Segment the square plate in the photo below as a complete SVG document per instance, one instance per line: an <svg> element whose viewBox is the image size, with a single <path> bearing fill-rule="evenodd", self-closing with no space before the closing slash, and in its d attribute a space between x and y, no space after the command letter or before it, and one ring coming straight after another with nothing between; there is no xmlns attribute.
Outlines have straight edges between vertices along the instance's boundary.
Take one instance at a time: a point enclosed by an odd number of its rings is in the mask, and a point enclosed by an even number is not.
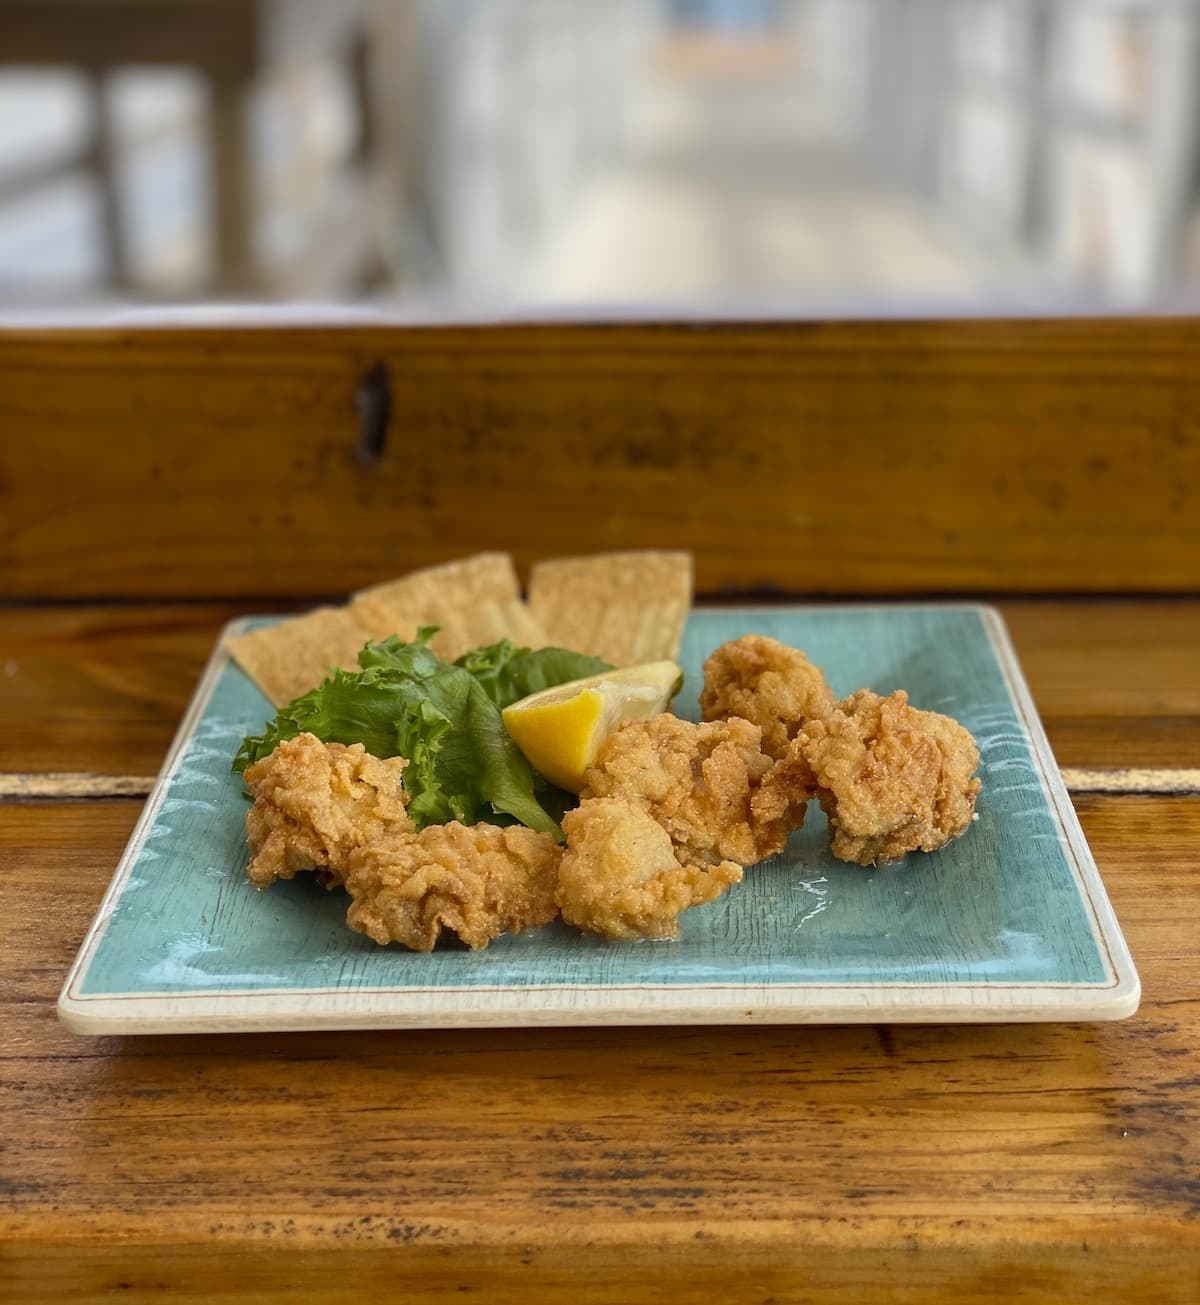
<svg viewBox="0 0 1200 1305"><path fill-rule="evenodd" d="M675 710L696 720L702 660L722 641L756 630L807 650L840 695L866 685L884 694L904 686L914 704L960 718L980 742L983 789L974 826L947 848L871 872L830 856L826 821L817 804L784 853L747 871L745 881L709 905L685 912L678 942L612 944L561 925L500 938L478 953L451 942L426 955L379 946L344 926L345 893L328 893L308 874L258 893L247 881L242 783L228 768L241 739L273 714L269 704L218 645L60 997L59 1016L77 1033L114 1033L511 1024L1099 1020L1125 1017L1137 1009L1139 981L997 612L973 605L701 609L690 617L681 658L687 678ZM233 623L231 632L262 623L261 619Z"/></svg>

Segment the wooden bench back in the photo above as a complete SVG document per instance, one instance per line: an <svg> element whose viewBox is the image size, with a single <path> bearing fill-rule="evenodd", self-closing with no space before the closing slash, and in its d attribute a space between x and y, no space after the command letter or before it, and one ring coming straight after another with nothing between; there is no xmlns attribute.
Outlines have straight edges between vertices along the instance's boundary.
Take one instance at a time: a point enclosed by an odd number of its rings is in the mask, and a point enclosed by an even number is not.
<svg viewBox="0 0 1200 1305"><path fill-rule="evenodd" d="M0 599L331 596L420 565L489 547L513 550L522 566L541 556L636 546L693 548L700 593L840 594L1200 591L1200 324L1168 319L765 324L8 330L0 334Z"/></svg>

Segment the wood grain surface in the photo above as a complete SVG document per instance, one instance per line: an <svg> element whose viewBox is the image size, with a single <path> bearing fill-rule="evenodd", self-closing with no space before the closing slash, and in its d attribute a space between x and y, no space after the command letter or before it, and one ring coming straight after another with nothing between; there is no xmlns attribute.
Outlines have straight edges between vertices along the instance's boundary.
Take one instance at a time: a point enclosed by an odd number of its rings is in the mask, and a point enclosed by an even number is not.
<svg viewBox="0 0 1200 1305"><path fill-rule="evenodd" d="M262 604L259 603L0 608L0 772L90 772L148 778L156 773L223 623ZM1200 763L1200 678L1195 671L1200 639L1200 602L1166 599L1070 602L1044 600L999 603L1060 766L1093 769L1199 767Z"/></svg>
<svg viewBox="0 0 1200 1305"><path fill-rule="evenodd" d="M489 547L513 548L523 566L542 556L636 545L695 549L700 592L771 590L793 594L1016 591L1197 591L1200 587L1200 322L1141 320L542 326L6 331L0 335L0 597L261 596L343 592L418 565ZM363 456L354 398L362 378L379 361L390 373L392 420L380 459Z"/></svg>
<svg viewBox="0 0 1200 1305"><path fill-rule="evenodd" d="M1200 603L1180 601L1043 601L998 603L1060 766L1086 768L1200 767Z"/></svg>
<svg viewBox="0 0 1200 1305"><path fill-rule="evenodd" d="M16 1301L152 1297L183 1289L192 1300L260 1299L435 1299L479 1289L488 1300L673 1301L751 1300L1036 1301L1098 1299L1190 1302L1200 1275L1200 889L1194 871L1200 800L1085 798L1079 813L1143 976L1144 1005L1130 1022L1095 1026L530 1030L84 1040L64 1032L53 1016L55 994L139 810L133 801L3 807L0 825L6 908L0 920L0 1296Z"/></svg>
<svg viewBox="0 0 1200 1305"><path fill-rule="evenodd" d="M225 622L254 610L254 604L200 605L181 603L168 606L94 606L0 608L0 772L87 771L113 775L155 775Z"/></svg>
<svg viewBox="0 0 1200 1305"><path fill-rule="evenodd" d="M0 1300L346 1301L368 1299L624 1302L1195 1302L1200 1287L1200 797L1139 797L1135 788L1200 769L1200 320L674 325L0 331L0 604L0 1050ZM703 594L997 594L1060 764L1103 784L1103 772L1136 772L1129 794L1074 798L1141 974L1144 1004L1131 1021L1093 1026L567 1029L82 1039L58 1025L53 1002L142 804L130 799L157 769L221 625L234 614L307 605L426 563L492 546L513 549L522 567L545 555L633 546L693 547ZM355 390L379 361L390 378L392 419L378 457L358 431Z"/></svg>

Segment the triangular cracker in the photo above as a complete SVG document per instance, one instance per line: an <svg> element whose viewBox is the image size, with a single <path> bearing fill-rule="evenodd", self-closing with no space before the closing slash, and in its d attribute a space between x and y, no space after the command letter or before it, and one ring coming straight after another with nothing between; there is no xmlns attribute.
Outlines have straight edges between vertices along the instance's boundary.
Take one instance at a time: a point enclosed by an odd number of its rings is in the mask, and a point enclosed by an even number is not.
<svg viewBox="0 0 1200 1305"><path fill-rule="evenodd" d="M430 646L449 661L476 647L508 638L520 645L540 648L547 643L543 632L521 599L516 572L509 554L487 553L429 568L357 592L350 603L350 612L378 639L394 633L409 641L422 624L442 627Z"/></svg>
<svg viewBox="0 0 1200 1305"><path fill-rule="evenodd" d="M323 607L272 626L227 638L226 644L232 656L275 706L279 707L317 686L331 668L358 669L357 654L372 637L371 632L346 608Z"/></svg>
<svg viewBox="0 0 1200 1305"><path fill-rule="evenodd" d="M597 656L619 666L677 657L692 598L692 555L687 552L634 551L537 562L531 572L528 609L544 630L550 644Z"/></svg>

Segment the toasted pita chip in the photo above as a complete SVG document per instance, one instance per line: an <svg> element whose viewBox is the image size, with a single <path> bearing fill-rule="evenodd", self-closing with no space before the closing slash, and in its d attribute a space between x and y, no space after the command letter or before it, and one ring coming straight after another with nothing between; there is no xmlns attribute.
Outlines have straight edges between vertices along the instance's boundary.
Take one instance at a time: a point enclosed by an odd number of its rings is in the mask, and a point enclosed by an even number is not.
<svg viewBox="0 0 1200 1305"><path fill-rule="evenodd" d="M227 638L226 644L232 656L275 706L279 707L317 686L331 668L358 669L357 654L372 637L371 632L346 608L323 607L273 626Z"/></svg>
<svg viewBox="0 0 1200 1305"><path fill-rule="evenodd" d="M430 647L450 661L473 648L507 638L520 645L538 648L546 645L544 633L523 604L512 559L507 554L487 553L427 569L357 592L349 610L378 639L394 633L409 641L421 624L441 627Z"/></svg>
<svg viewBox="0 0 1200 1305"><path fill-rule="evenodd" d="M544 561L532 568L529 591L529 611L541 624L550 643L602 658L619 666L677 657L692 597L692 556L686 552L638 551Z"/></svg>

